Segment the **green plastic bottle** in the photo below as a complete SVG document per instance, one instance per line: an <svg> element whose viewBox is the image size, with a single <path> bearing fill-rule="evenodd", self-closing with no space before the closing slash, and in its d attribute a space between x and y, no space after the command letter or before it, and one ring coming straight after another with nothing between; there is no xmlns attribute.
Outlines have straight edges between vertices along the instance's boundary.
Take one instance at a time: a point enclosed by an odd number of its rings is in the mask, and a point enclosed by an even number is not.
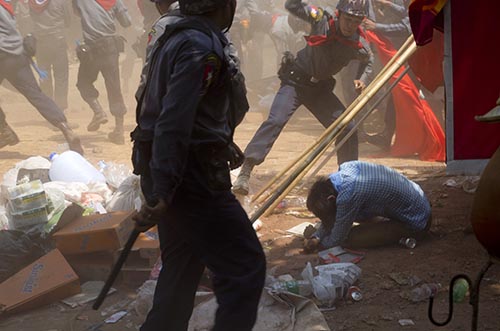
<svg viewBox="0 0 500 331"><path fill-rule="evenodd" d="M453 302L456 303L460 303L464 301L468 293L469 289L469 284L466 279L462 278L460 278L454 283L453 290Z"/></svg>

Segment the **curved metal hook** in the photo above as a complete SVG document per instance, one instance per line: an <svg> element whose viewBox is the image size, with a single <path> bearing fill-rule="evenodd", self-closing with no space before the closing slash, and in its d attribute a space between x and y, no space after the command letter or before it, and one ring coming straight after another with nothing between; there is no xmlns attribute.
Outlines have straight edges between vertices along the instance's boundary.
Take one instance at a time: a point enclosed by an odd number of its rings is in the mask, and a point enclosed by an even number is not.
<svg viewBox="0 0 500 331"><path fill-rule="evenodd" d="M434 298L432 295L430 298L428 313L429 318L432 323L437 326L444 326L448 324L451 320L453 316L453 289L455 282L462 278L466 280L469 284L469 288L472 289L473 288L473 284L471 280L467 275L463 274L459 274L459 275L454 276L450 282L449 291L449 308L448 315L447 319L443 322L438 322L434 319L433 314L433 308Z"/></svg>

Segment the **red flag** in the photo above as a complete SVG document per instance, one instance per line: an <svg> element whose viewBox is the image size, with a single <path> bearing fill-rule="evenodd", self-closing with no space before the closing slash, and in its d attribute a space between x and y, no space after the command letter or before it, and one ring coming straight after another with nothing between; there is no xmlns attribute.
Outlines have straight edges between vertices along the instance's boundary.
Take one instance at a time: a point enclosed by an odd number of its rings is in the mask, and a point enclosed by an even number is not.
<svg viewBox="0 0 500 331"><path fill-rule="evenodd" d="M439 87L444 85L443 60L444 62L444 34L438 31L434 36L433 40L424 46L418 47L415 54L407 61L411 68L418 78L421 84L429 91L434 92Z"/></svg>
<svg viewBox="0 0 500 331"><path fill-rule="evenodd" d="M395 141L391 149L391 155L398 157L411 156L418 154L421 160L426 161L445 161L445 137L444 132L432 110L425 100L420 99L418 90L409 76L405 75L392 91L393 99L396 111L396 130ZM372 31L367 31L366 34L368 39L376 49L382 63L385 64L396 54L396 51L388 39L378 35ZM392 80L396 79L404 69L403 67L393 75Z"/></svg>
<svg viewBox="0 0 500 331"><path fill-rule="evenodd" d="M14 16L14 12L11 2L7 0L0 0L0 6L1 6L7 10L12 16Z"/></svg>
<svg viewBox="0 0 500 331"><path fill-rule="evenodd" d="M409 15L412 31L417 45L421 46L427 44L432 40L434 26L440 30L443 31L443 17L442 10L448 0L412 0L409 6Z"/></svg>

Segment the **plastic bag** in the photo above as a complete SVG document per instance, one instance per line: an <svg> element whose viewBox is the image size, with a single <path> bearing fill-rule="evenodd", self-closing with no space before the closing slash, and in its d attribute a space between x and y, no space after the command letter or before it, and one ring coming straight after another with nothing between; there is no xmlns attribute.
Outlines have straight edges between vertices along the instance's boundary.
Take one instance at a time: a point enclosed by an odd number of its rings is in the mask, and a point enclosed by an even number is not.
<svg viewBox="0 0 500 331"><path fill-rule="evenodd" d="M32 235L26 234L21 231L11 230L0 231L0 283L7 279L14 274L26 266L30 264L48 252L52 249L50 241L42 239L39 235Z"/></svg>
<svg viewBox="0 0 500 331"><path fill-rule="evenodd" d="M136 175L131 175L123 181L117 190L113 195L111 199L107 204L106 209L108 212L115 211L124 211L133 210L137 208L137 199L141 199L141 194L140 177Z"/></svg>
<svg viewBox="0 0 500 331"><path fill-rule="evenodd" d="M0 205L0 230L8 230L9 228L9 221L7 215L6 210L4 206Z"/></svg>
<svg viewBox="0 0 500 331"><path fill-rule="evenodd" d="M108 162L100 161L99 166L103 175L105 176L107 184L114 189L118 189L125 179L132 175L131 169L126 165L112 162Z"/></svg>

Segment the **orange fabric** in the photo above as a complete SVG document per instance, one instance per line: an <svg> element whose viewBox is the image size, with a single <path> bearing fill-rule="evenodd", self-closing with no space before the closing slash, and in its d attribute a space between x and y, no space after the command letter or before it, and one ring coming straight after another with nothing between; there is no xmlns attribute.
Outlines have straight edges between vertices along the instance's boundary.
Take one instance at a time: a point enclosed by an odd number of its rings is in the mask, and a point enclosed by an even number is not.
<svg viewBox="0 0 500 331"><path fill-rule="evenodd" d="M418 154L420 159L424 161L445 161L445 137L444 132L432 110L426 101L419 98L419 91L409 76L405 75L397 85L393 89L392 93L396 111L396 130L395 141L391 149L391 156L400 157L412 156ZM389 40L371 31L367 31L366 34L368 39L377 50L381 61L384 65L397 53ZM396 79L405 68L401 68L392 78L392 80Z"/></svg>
<svg viewBox="0 0 500 331"><path fill-rule="evenodd" d="M113 7L116 3L116 0L95 0L107 11L108 11L113 8Z"/></svg>

